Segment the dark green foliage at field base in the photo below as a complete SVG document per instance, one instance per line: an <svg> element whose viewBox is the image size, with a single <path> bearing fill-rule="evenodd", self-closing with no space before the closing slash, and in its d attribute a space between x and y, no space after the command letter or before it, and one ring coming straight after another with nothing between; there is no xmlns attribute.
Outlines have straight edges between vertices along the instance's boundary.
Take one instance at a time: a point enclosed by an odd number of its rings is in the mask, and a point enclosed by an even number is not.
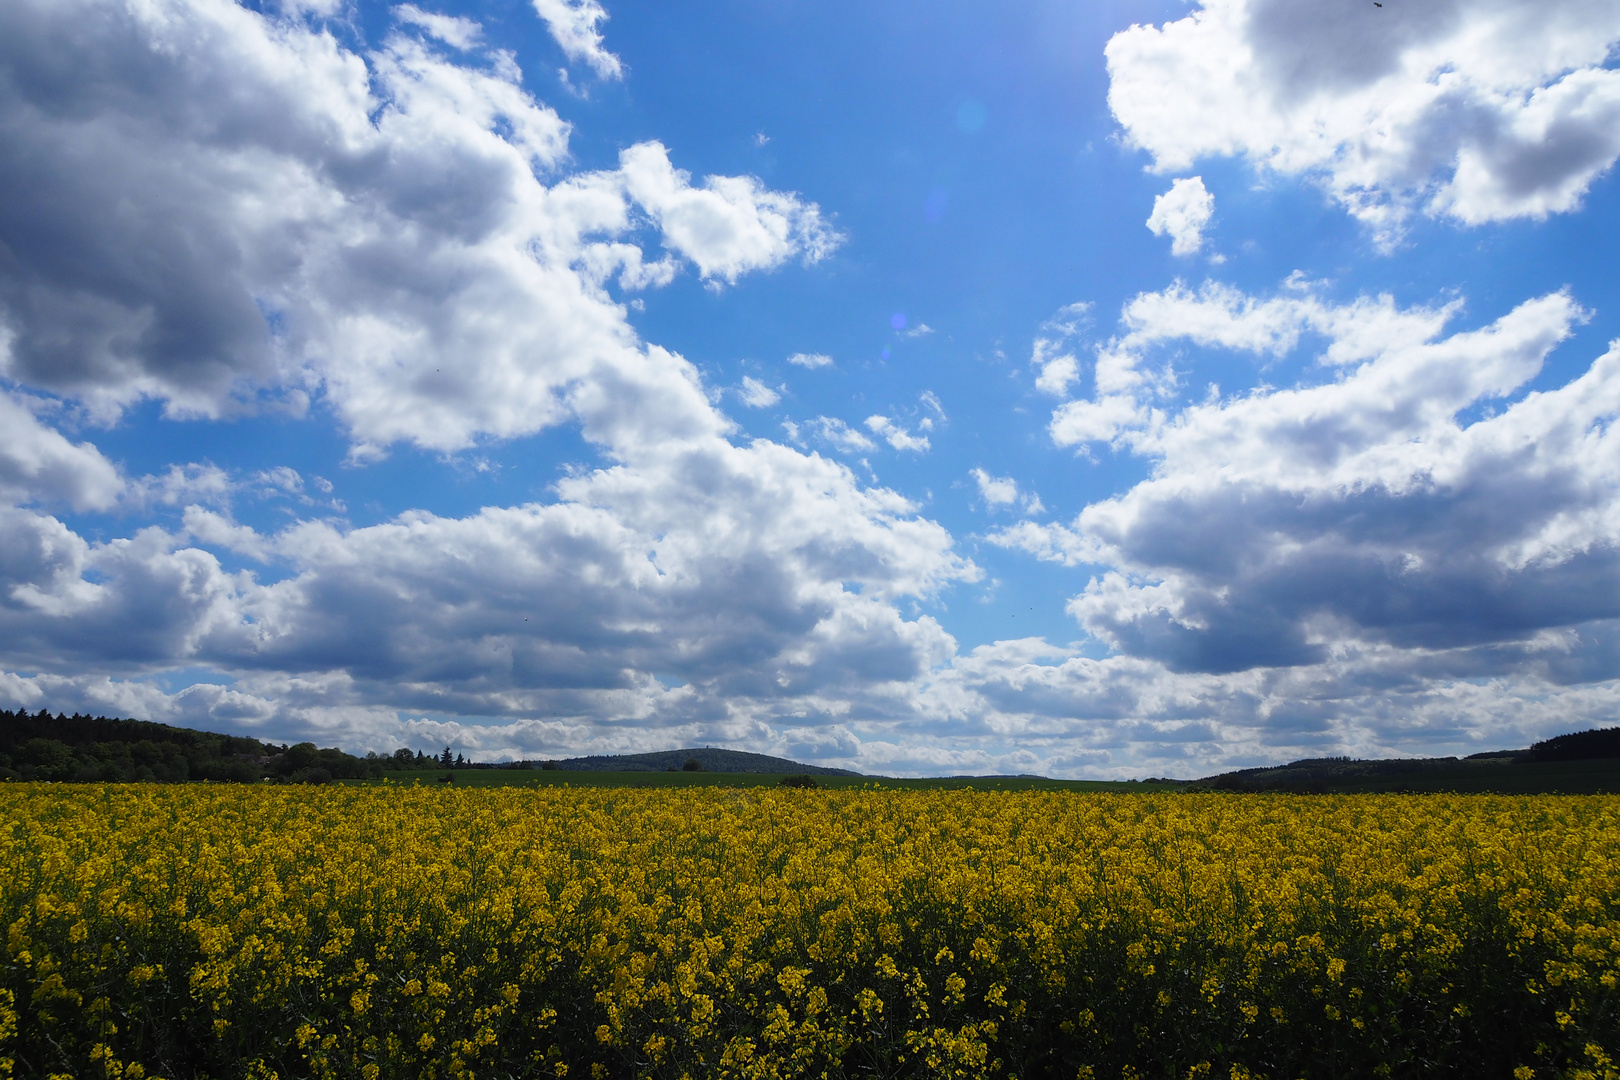
<svg viewBox="0 0 1620 1080"><path fill-rule="evenodd" d="M1538 762L1620 759L1620 727L1610 727L1566 734L1534 744L1523 756L1526 760Z"/></svg>
<svg viewBox="0 0 1620 1080"><path fill-rule="evenodd" d="M1201 790L1335 794L1394 792L1434 792L1528 794L1587 794L1620 793L1620 727L1569 734L1541 742L1523 750L1486 753L1463 757L1379 760L1340 758L1304 759L1280 766L1235 771L1193 782L1192 787Z"/></svg>
<svg viewBox="0 0 1620 1080"><path fill-rule="evenodd" d="M382 776L381 761L354 757L335 748L320 749L310 742L279 746L248 737L211 733L140 720L0 710L0 779L58 782L259 782L266 779L282 782L321 783L337 779L358 779Z"/></svg>

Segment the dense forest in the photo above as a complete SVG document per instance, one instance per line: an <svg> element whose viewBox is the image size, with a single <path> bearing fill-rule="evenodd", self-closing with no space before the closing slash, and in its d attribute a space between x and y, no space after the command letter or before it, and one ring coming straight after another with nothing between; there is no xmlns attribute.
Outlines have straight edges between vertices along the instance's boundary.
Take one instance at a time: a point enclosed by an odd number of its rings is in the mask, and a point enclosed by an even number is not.
<svg viewBox="0 0 1620 1080"><path fill-rule="evenodd" d="M1525 760L1539 762L1620 759L1620 727L1610 727L1570 733L1536 743L1523 753Z"/></svg>
<svg viewBox="0 0 1620 1080"><path fill-rule="evenodd" d="M380 776L385 762L395 768L392 758L356 757L335 748L320 748L309 742L287 745L268 744L249 737L217 734L139 720L0 710L0 778L48 781L107 782L151 781L282 782L319 783L336 779Z"/></svg>

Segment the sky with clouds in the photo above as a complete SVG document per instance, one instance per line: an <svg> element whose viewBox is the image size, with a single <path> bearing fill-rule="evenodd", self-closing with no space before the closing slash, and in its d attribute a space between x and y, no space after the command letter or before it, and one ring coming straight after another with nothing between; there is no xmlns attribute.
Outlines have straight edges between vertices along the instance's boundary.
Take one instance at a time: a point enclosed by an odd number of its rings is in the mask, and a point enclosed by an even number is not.
<svg viewBox="0 0 1620 1080"><path fill-rule="evenodd" d="M0 19L0 706L116 714L362 751L450 746L475 758L541 758L713 744L892 774L1031 772L1073 777L1188 776L1306 756L1465 755L1620 718L1620 9L1610 0L1148 0L899 3L724 0L699 8L630 0L473 0L388 4L341 0L9 0Z"/></svg>

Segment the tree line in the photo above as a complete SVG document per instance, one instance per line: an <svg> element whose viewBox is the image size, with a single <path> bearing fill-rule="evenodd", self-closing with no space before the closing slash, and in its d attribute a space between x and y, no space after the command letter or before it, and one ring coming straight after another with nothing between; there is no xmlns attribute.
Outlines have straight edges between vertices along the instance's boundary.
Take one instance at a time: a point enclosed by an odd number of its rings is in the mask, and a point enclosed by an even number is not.
<svg viewBox="0 0 1620 1080"><path fill-rule="evenodd" d="M382 776L385 759L373 753L362 759L336 748L318 748L314 743L272 744L249 737L205 732L148 721L52 713L43 709L36 712L0 710L0 779L67 782L282 782L315 783Z"/></svg>
<svg viewBox="0 0 1620 1080"><path fill-rule="evenodd" d="M378 758L387 770L395 770L481 769L502 768L521 768L526 766L520 762L476 762L466 758L458 752L453 755L450 747L446 746L440 754L431 754L407 748L399 748L390 755Z"/></svg>

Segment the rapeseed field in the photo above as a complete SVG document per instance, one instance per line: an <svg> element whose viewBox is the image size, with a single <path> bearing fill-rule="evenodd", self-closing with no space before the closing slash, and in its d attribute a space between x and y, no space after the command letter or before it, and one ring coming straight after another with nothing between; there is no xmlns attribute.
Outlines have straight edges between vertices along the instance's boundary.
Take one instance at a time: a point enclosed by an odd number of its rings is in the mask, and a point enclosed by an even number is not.
<svg viewBox="0 0 1620 1080"><path fill-rule="evenodd" d="M1619 1077L1620 799L1606 797L1106 795L880 791L337 788L11 785L0 788L0 903L6 934L0 1001L0 1072L20 1077L137 1078L881 1077L1244 1078L1248 1077Z"/></svg>

